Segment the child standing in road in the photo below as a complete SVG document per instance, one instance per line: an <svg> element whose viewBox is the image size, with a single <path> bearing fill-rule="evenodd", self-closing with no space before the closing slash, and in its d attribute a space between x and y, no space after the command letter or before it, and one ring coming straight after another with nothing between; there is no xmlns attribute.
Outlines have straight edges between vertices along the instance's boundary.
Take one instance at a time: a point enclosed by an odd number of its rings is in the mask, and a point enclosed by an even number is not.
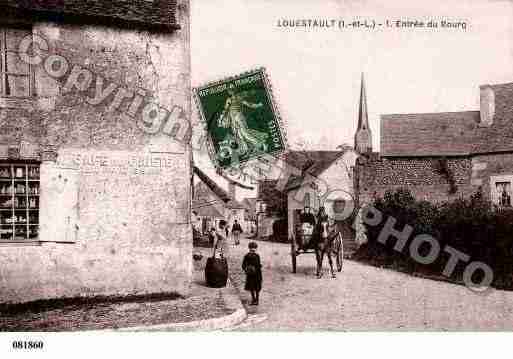
<svg viewBox="0 0 513 359"><path fill-rule="evenodd" d="M262 276L260 256L256 252L258 245L253 241L248 244L249 252L245 256L242 264L242 268L246 274L246 279L245 290L251 291L252 300L251 305L259 305L259 293L261 289L262 285Z"/></svg>

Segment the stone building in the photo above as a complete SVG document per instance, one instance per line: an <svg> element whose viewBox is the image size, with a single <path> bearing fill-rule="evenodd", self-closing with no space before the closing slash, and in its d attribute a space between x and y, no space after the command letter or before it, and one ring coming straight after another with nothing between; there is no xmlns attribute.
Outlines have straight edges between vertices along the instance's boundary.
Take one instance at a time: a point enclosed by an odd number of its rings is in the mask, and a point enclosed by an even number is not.
<svg viewBox="0 0 513 359"><path fill-rule="evenodd" d="M468 196L477 191L482 191L483 195L498 205L511 206L513 174L513 83L486 85L480 87L480 110L443 113L403 114L381 115L381 152L368 152L357 161L356 184L360 204L368 203L374 198L383 195L385 191L400 188L407 188L419 199L437 202Z"/></svg>
<svg viewBox="0 0 513 359"><path fill-rule="evenodd" d="M1 93L0 98L0 271L0 303L12 303L63 297L141 294L169 292L186 293L192 276L191 183L191 150L187 140L190 114L189 0L132 1L114 0L80 1L76 0L32 1L2 0L0 4Z"/></svg>

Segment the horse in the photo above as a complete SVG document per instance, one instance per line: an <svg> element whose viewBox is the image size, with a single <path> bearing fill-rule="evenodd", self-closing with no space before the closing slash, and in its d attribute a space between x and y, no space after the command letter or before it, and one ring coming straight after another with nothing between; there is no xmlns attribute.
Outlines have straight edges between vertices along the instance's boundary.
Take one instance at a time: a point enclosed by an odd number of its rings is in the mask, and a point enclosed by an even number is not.
<svg viewBox="0 0 513 359"><path fill-rule="evenodd" d="M317 278L321 278L323 274L322 268L324 256L326 253L330 267L332 278L337 278L333 268L332 254L338 253L342 249L336 247L335 243L336 237L341 238L337 245L341 246L342 242L340 232L336 228L336 224L330 225L329 220L327 218L320 219L316 230L314 234L315 238L314 248L317 262Z"/></svg>

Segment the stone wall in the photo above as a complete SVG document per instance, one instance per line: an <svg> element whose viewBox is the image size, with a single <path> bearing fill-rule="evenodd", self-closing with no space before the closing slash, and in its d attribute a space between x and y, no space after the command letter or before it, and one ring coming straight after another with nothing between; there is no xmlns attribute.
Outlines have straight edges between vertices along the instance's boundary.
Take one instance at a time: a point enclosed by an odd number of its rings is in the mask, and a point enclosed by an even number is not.
<svg viewBox="0 0 513 359"><path fill-rule="evenodd" d="M192 273L192 231L190 221L190 206L191 154L189 145L149 128L151 124L138 121L141 117L129 115L136 94L152 99L174 116L174 110L181 110L181 120L190 118L189 8L187 0L179 1L178 21L182 29L171 32L152 32L95 26L36 23L32 31L48 40L50 54L60 54L69 61L70 69L61 77L50 76L43 66L34 66L36 97L24 100L0 99L0 158L6 159L9 148L19 148L21 159L41 159L40 236L36 246L0 243L0 303L23 302L40 299L80 296L137 294L161 292L187 293ZM94 74L90 86L85 90L69 85L70 70L77 64ZM116 89L99 104L90 104L98 85L104 91L111 82ZM116 94L125 91L125 96L116 107Z"/></svg>
<svg viewBox="0 0 513 359"><path fill-rule="evenodd" d="M471 184L472 162L470 157L447 158L447 166L453 177L456 191L451 193L450 179L440 169L440 158L380 158L375 154L369 158L362 157L358 160L356 168L356 186L360 204L369 203L375 197L381 197L386 191L401 188L407 188L414 194L417 199L424 199L433 202L439 202L456 198L462 196L467 196L477 190L478 186Z"/></svg>
<svg viewBox="0 0 513 359"><path fill-rule="evenodd" d="M467 197L481 188L486 198L495 200L494 186L491 179L495 177L513 176L513 153L503 152L505 153L483 154L461 157L447 158L447 166L453 174L457 191L450 194L451 187L446 176L439 172L439 158L380 158L375 155L373 157L360 159L357 166L357 183L360 203L367 203L375 197L383 196L386 190L391 190L399 188L407 188L419 199L424 199L434 202L439 202L461 197Z"/></svg>

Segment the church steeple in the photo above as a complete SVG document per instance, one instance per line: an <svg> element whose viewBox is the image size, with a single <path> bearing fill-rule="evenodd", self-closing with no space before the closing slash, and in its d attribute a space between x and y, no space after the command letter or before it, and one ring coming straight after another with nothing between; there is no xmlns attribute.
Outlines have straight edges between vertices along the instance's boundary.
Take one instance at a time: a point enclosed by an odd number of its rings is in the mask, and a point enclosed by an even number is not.
<svg viewBox="0 0 513 359"><path fill-rule="evenodd" d="M364 76L362 71L361 80L361 86L359 106L358 119L358 125L357 130L355 136L355 150L360 153L372 152L372 137L368 121L367 104Z"/></svg>

